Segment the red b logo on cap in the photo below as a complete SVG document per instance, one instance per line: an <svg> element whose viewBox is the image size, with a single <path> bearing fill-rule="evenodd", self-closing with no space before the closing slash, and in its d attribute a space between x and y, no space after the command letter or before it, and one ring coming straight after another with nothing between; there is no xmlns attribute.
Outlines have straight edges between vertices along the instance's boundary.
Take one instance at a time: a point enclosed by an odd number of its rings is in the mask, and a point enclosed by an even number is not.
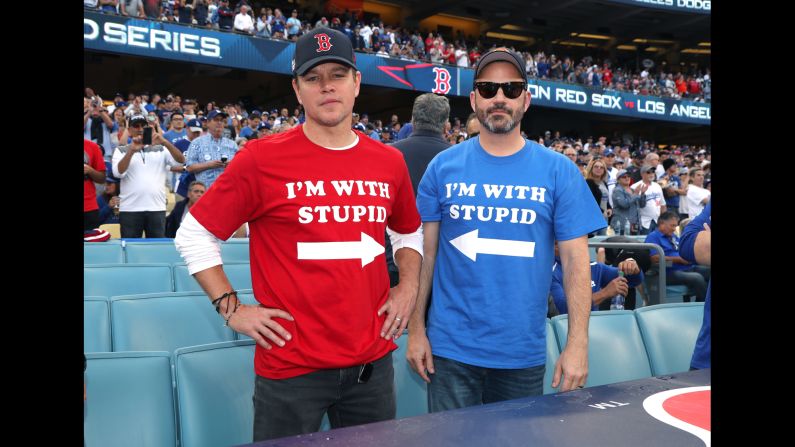
<svg viewBox="0 0 795 447"><path fill-rule="evenodd" d="M318 44L318 48L315 52L325 52L330 50L333 44L330 42L330 38L327 34L324 33L315 35Z"/></svg>

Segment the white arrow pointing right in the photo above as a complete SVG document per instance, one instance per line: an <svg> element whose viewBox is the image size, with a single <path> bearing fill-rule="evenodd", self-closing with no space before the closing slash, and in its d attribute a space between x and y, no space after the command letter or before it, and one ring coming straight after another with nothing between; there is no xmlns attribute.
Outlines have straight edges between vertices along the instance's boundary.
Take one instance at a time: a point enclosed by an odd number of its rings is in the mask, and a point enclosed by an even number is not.
<svg viewBox="0 0 795 447"><path fill-rule="evenodd" d="M481 238L478 237L478 230L476 229L449 241L452 245L473 261L476 261L477 253L484 254L523 257L534 257L534 250L535 242Z"/></svg>
<svg viewBox="0 0 795 447"><path fill-rule="evenodd" d="M297 255L298 259L307 260L329 260L352 259L361 259L362 268L373 261L375 257L385 252L385 247L375 241L372 237L361 231L361 241L339 242L297 242Z"/></svg>

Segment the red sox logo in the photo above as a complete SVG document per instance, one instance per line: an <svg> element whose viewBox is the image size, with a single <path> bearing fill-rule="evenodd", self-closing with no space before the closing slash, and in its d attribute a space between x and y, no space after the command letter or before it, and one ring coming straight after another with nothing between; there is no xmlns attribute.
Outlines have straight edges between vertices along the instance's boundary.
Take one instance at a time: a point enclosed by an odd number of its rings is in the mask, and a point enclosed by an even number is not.
<svg viewBox="0 0 795 447"><path fill-rule="evenodd" d="M644 400L643 407L649 414L662 422L690 433L701 439L707 447L711 446L710 400L711 386L703 386L699 387L690 387L670 390L654 394Z"/></svg>
<svg viewBox="0 0 795 447"><path fill-rule="evenodd" d="M451 76L449 71L444 68L434 67L433 71L435 74L433 93L442 94L447 94L450 92L451 88L450 80Z"/></svg>
<svg viewBox="0 0 795 447"><path fill-rule="evenodd" d="M317 40L318 46L317 52L325 52L330 50L333 45L330 41L330 36L324 33L314 35Z"/></svg>

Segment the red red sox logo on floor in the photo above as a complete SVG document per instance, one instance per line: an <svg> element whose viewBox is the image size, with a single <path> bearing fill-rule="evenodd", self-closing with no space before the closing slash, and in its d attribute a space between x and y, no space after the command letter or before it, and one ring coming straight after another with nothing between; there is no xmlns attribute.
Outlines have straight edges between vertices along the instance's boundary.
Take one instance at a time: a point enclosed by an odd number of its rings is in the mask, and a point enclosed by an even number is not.
<svg viewBox="0 0 795 447"><path fill-rule="evenodd" d="M711 446L711 425L710 420L711 406L710 402L711 392L711 386L700 386L683 388L665 391L650 396L643 401L643 408L653 417L667 424L692 434L701 439L707 447Z"/></svg>

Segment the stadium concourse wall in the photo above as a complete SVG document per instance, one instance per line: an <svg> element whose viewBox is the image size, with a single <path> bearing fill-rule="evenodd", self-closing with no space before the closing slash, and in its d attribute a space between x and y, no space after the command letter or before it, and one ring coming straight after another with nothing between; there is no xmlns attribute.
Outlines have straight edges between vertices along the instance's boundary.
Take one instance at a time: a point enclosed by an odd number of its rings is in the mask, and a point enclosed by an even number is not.
<svg viewBox="0 0 795 447"><path fill-rule="evenodd" d="M197 28L176 24L84 11L84 48L90 50L239 69L291 75L294 44L285 41L249 36L242 34ZM710 126L711 119L711 104L639 95L530 78L528 87L535 105L581 112L612 115L645 120L659 120L678 123ZM357 67L362 73L362 82L366 85L443 94L451 96L466 96L470 93L474 75L473 69L402 60L357 53Z"/></svg>

